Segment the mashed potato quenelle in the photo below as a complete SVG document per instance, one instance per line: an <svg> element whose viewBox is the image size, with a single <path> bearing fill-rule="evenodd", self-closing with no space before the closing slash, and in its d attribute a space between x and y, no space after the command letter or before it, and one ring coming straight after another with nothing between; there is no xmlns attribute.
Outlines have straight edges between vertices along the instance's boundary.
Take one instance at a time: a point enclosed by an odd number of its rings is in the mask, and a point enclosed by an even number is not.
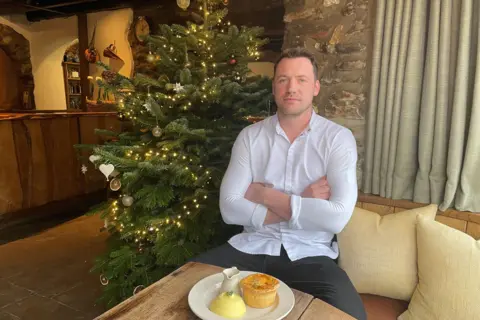
<svg viewBox="0 0 480 320"><path fill-rule="evenodd" d="M242 297L237 294L230 291L231 292L223 292L216 297L211 303L209 309L214 313L220 316L227 318L233 319L242 317L246 311L246 307Z"/></svg>

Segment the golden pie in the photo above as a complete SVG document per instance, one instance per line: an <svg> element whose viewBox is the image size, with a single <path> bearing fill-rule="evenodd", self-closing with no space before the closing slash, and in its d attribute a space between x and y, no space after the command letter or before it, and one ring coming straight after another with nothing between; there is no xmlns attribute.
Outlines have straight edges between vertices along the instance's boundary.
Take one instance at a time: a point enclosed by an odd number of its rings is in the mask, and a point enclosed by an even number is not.
<svg viewBox="0 0 480 320"><path fill-rule="evenodd" d="M255 308L266 308L274 304L277 292L280 285L279 281L275 278L266 274L260 273L256 273L248 276L244 278L240 281L240 287L242 288L244 301L249 306Z"/></svg>

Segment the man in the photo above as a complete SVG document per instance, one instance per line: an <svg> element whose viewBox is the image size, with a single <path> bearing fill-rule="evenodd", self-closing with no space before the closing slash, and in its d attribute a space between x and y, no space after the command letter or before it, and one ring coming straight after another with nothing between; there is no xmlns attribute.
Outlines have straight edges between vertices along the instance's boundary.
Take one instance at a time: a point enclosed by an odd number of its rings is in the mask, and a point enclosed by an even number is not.
<svg viewBox="0 0 480 320"><path fill-rule="evenodd" d="M355 139L349 130L316 114L312 106L313 97L318 95L321 86L317 77L318 71L314 56L304 49L296 48L284 51L274 68L273 92L278 109L277 114L242 130L234 144L229 165L222 182L220 193L220 209L225 223L244 226L244 232L231 238L228 243L203 254L193 260L227 268L235 266L242 270L267 273L278 278L291 287L311 294L321 299L359 319L367 319L361 299L346 274L334 261L339 255L337 243L333 241L334 235L342 230L351 217L357 198L356 168L357 154Z"/></svg>

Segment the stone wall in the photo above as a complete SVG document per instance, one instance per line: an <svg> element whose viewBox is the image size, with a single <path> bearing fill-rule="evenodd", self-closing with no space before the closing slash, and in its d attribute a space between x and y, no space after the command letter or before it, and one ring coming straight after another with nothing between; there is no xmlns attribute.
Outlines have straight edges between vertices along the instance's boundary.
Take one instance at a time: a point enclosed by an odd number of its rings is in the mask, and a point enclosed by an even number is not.
<svg viewBox="0 0 480 320"><path fill-rule="evenodd" d="M351 129L356 137L359 155L357 177L360 184L362 174L364 151L365 114L367 103L370 57L372 38L371 6L368 0L284 0L285 8L284 21L286 25L283 49L298 46L306 48L316 55L319 65L319 77L321 81L321 88L319 96L315 98L314 103L318 110L319 114Z"/></svg>

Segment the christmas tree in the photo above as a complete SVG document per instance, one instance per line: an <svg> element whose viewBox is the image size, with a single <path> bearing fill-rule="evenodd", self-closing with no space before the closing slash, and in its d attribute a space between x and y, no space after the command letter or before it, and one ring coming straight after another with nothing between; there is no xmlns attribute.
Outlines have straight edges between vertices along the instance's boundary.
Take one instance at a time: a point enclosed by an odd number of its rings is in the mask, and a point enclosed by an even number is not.
<svg viewBox="0 0 480 320"><path fill-rule="evenodd" d="M110 235L110 248L106 255L97 260L94 269L100 273L105 289L103 298L109 308L157 280L184 263L190 258L225 241L236 231L223 223L219 209L219 194L220 184L228 164L233 143L240 130L250 124L248 116L268 116L271 97L271 80L266 77L249 75L248 62L259 60L261 47L267 40L261 38L262 28L237 27L225 21L227 11L222 0L204 1L199 12L203 21L200 25L188 21L185 25L160 25L158 34L148 36L146 43L147 53L143 58L147 66L130 79L113 72L105 64L100 87L116 97L120 116L131 125L121 133L97 129L97 133L113 138L101 145L80 147L92 147L91 160L109 179L109 200L93 209L92 213L100 214L105 221Z"/></svg>

